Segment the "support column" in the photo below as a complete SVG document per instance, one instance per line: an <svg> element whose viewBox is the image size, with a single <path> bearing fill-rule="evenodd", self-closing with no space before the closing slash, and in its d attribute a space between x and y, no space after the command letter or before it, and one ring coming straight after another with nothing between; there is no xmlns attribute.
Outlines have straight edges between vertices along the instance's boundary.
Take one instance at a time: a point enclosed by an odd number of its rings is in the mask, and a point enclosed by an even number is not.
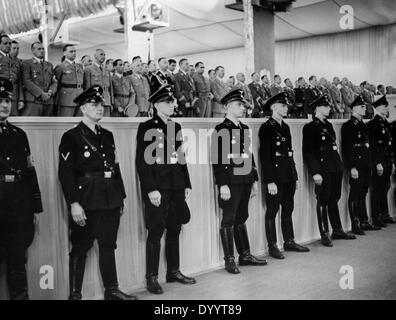
<svg viewBox="0 0 396 320"><path fill-rule="evenodd" d="M141 56L144 62L146 61L148 56L148 51L149 42L147 38L148 36L145 32L133 31L132 28L135 22L136 7L135 6L135 0L125 0L124 27L125 25L125 40L127 44L127 52L126 57L130 63L134 56ZM150 43L153 45L152 50L154 50L154 39L153 35L150 35L151 39ZM151 54L152 58L154 56L153 51Z"/></svg>
<svg viewBox="0 0 396 320"><path fill-rule="evenodd" d="M49 42L48 21L48 10L51 10L50 9L47 4L47 1L43 0L41 3L40 8L40 17L41 15L40 24L40 31L42 35L42 43L45 50L45 60L48 61L49 53Z"/></svg>
<svg viewBox="0 0 396 320"><path fill-rule="evenodd" d="M134 57L133 48L133 36L134 32L132 31L132 27L134 23L135 15L135 13L134 0L125 0L125 10L124 17L125 35L127 46L127 57L128 61L132 61L133 55Z"/></svg>
<svg viewBox="0 0 396 320"><path fill-rule="evenodd" d="M246 73L248 78L253 71L267 70L273 76L275 69L275 43L274 20L274 16L273 12L265 10L256 6L252 6L252 0L243 0L244 10L244 24L245 46L246 68Z"/></svg>

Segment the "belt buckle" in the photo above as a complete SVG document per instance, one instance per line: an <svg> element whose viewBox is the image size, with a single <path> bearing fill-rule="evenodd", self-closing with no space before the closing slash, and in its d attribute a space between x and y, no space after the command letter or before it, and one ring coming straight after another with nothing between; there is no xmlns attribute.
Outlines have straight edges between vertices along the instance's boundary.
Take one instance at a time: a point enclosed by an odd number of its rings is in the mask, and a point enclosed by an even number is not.
<svg viewBox="0 0 396 320"><path fill-rule="evenodd" d="M82 84L77 83L79 84L77 84L77 89L81 89L82 88Z"/></svg>
<svg viewBox="0 0 396 320"><path fill-rule="evenodd" d="M104 177L105 179L109 179L112 178L112 172L111 171L108 171L104 172Z"/></svg>
<svg viewBox="0 0 396 320"><path fill-rule="evenodd" d="M333 146L333 150L336 151L338 150L338 147L337 146Z"/></svg>
<svg viewBox="0 0 396 320"><path fill-rule="evenodd" d="M288 154L288 155L290 158L293 157L293 151L289 151Z"/></svg>
<svg viewBox="0 0 396 320"><path fill-rule="evenodd" d="M7 183L11 183L15 182L15 175L5 175L5 182Z"/></svg>

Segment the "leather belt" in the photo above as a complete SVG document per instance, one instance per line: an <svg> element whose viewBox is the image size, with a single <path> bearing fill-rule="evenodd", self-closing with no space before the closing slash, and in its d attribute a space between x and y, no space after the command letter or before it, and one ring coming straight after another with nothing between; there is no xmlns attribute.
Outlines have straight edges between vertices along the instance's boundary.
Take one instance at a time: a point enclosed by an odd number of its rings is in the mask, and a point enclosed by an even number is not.
<svg viewBox="0 0 396 320"><path fill-rule="evenodd" d="M338 148L335 144L334 146L330 146L322 147L318 148L321 150L319 151L325 151L329 150L336 151L338 150Z"/></svg>
<svg viewBox="0 0 396 320"><path fill-rule="evenodd" d="M276 152L275 156L278 157L283 157L292 158L293 156L293 151L289 151L288 154L284 154L279 152Z"/></svg>
<svg viewBox="0 0 396 320"><path fill-rule="evenodd" d="M87 172L83 174L83 177L86 178L102 178L109 179L114 178L114 176L113 172L109 171L104 171L106 172Z"/></svg>
<svg viewBox="0 0 396 320"><path fill-rule="evenodd" d="M12 183L21 181L22 179L21 175L0 175L0 182L7 183Z"/></svg>
<svg viewBox="0 0 396 320"><path fill-rule="evenodd" d="M358 143L360 144L354 144L354 147L362 147L369 148L369 144L367 143L362 144L364 143L362 143Z"/></svg>
<svg viewBox="0 0 396 320"><path fill-rule="evenodd" d="M65 88L69 88L82 89L82 84L67 84L61 83L61 87Z"/></svg>

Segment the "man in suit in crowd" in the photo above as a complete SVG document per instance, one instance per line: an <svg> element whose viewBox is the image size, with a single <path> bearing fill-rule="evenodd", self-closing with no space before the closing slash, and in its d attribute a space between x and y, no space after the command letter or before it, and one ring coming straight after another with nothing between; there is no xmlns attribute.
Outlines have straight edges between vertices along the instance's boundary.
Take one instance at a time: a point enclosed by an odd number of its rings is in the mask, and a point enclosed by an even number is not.
<svg viewBox="0 0 396 320"><path fill-rule="evenodd" d="M282 89L281 84L282 81L280 76L278 75L274 75L274 81L272 85L270 87L270 91L271 97L276 95L283 91L283 87Z"/></svg>
<svg viewBox="0 0 396 320"><path fill-rule="evenodd" d="M252 96L254 107L254 108L252 112L252 118L259 118L261 114L262 115L265 116L270 116L270 110L266 109L265 106L268 97L265 92L263 87L260 83L260 78L259 73L255 72L251 74L252 81L248 86L250 90Z"/></svg>
<svg viewBox="0 0 396 320"><path fill-rule="evenodd" d="M281 223L284 242L284 248L286 251L309 252L308 248L296 244L294 240L294 236L292 216L294 205L294 197L298 178L293 155L292 139L289 126L283 120L288 114L288 108L291 104L288 92L282 92L270 98L267 103L272 111L272 115L269 120L262 124L259 131L260 150L260 160L262 172L263 186L265 191L267 208L265 216L265 222L266 234L269 250L269 255L277 259L284 259L284 255L280 251L277 245L276 217L281 206Z"/></svg>
<svg viewBox="0 0 396 320"><path fill-rule="evenodd" d="M245 73L240 72L236 74L236 79L237 81L234 87L235 89L239 89L243 91L245 100L248 102L248 105L246 106L247 110L245 117L249 116L250 117L253 111L254 104L253 103L253 99L249 88L247 84L246 83L246 78L244 74Z"/></svg>
<svg viewBox="0 0 396 320"><path fill-rule="evenodd" d="M288 95L288 103L289 101L288 110L289 116L292 118L298 118L298 110L295 105L295 93L292 81L291 82L290 78L286 78L284 81L285 86L283 88L283 92L286 92Z"/></svg>
<svg viewBox="0 0 396 320"><path fill-rule="evenodd" d="M368 220L366 205L366 198L370 185L371 178L372 160L370 149L369 136L367 126L363 121L366 114L366 104L360 94L351 104L352 114L350 120L343 124L341 132L342 138L342 152L344 164L348 171L350 190L348 200L348 206L352 227L352 233L359 235L364 235L366 230L379 230L379 227L371 225Z"/></svg>
<svg viewBox="0 0 396 320"><path fill-rule="evenodd" d="M331 85L329 89L329 92L333 106L333 118L336 119L343 119L344 108L342 102L342 96L341 92L339 88L341 83L339 78L338 77L334 77L333 79L333 83Z"/></svg>
<svg viewBox="0 0 396 320"><path fill-rule="evenodd" d="M167 84L172 85L174 85L172 78L168 70L168 62L167 58L163 57L158 59L158 62L159 70L153 74L151 78L150 89L151 92L155 92L159 90L159 88Z"/></svg>
<svg viewBox="0 0 396 320"><path fill-rule="evenodd" d="M11 124L6 120L10 117L13 86L8 79L0 78L0 204L0 265L3 261L7 267L7 281L10 300L28 300L28 279L26 271L27 255L27 250L33 241L35 233L35 226L38 222L39 213L43 212L40 190L27 136L23 130Z"/></svg>
<svg viewBox="0 0 396 320"><path fill-rule="evenodd" d="M56 94L57 114L61 117L65 117L82 116L81 112L74 100L78 96L83 92L84 72L83 67L79 64L75 62L76 56L76 49L74 45L67 44L63 48L63 53L65 58L63 62L55 67L54 74L58 83L57 96Z"/></svg>
<svg viewBox="0 0 396 320"><path fill-rule="evenodd" d="M170 74L172 81L173 81L177 64L176 60L172 59L169 59L168 62L169 63L168 70Z"/></svg>
<svg viewBox="0 0 396 320"><path fill-rule="evenodd" d="M223 97L221 101L224 105L227 112L224 121L216 126L212 138L211 153L215 182L218 188L219 196L219 207L223 210L220 233L224 253L225 267L226 271L232 274L238 274L240 271L235 262L234 251L234 239L239 256L239 266L263 266L267 264L266 260L257 258L251 254L246 222L249 215L248 207L250 198L256 196L258 192L258 176L254 156L250 151L251 145L251 140L250 131L248 126L240 122L246 111L245 108L247 101L243 98L243 90L237 89L230 92Z"/></svg>
<svg viewBox="0 0 396 320"><path fill-rule="evenodd" d="M146 77L149 83L151 83L153 75L158 71L158 68L155 60L150 60L147 65L147 70L148 71L144 70L144 74Z"/></svg>
<svg viewBox="0 0 396 320"><path fill-rule="evenodd" d="M209 81L210 83L215 80L216 76L216 73L214 69L210 69L209 71L208 69L208 75Z"/></svg>
<svg viewBox="0 0 396 320"><path fill-rule="evenodd" d="M377 86L377 90L376 95L386 95L386 90L384 85L380 84Z"/></svg>
<svg viewBox="0 0 396 320"><path fill-rule="evenodd" d="M117 59L113 62L114 68L114 74L111 79L114 95L114 108L112 114L113 117L136 117L138 113L138 107L135 102L136 100L136 95L131 82L130 78L124 75L124 65L122 59Z"/></svg>
<svg viewBox="0 0 396 320"><path fill-rule="evenodd" d="M366 115L366 119L370 119L373 118L374 114L374 109L372 104L373 104L375 98L374 97L374 91L373 93L370 89L369 91L370 84L366 81L363 81L360 86L362 91L361 90L361 94L366 104L367 110Z"/></svg>
<svg viewBox="0 0 396 320"><path fill-rule="evenodd" d="M391 126L387 119L389 117L388 102L385 96L384 96L373 102L373 106L375 109L375 115L373 119L369 121L367 125L368 129L371 155L373 163L372 174L371 213L374 226L382 228L387 226L387 223L392 224L396 222L389 215L389 210L387 196L391 183L390 179L393 168L393 140L391 130L392 132Z"/></svg>
<svg viewBox="0 0 396 320"><path fill-rule="evenodd" d="M215 118L224 118L226 111L221 101L223 97L227 94L229 90L226 83L224 81L225 70L223 66L217 66L215 69L215 75L214 79L210 82L211 92L213 94L212 107L212 116Z"/></svg>
<svg viewBox="0 0 396 320"><path fill-rule="evenodd" d="M148 99L154 106L156 113L151 119L139 125L137 137L136 165L143 197L145 221L148 234L146 245L146 278L148 291L155 294L162 294L163 290L158 281L158 276L161 245L161 239L166 228L165 250L167 270L166 282L176 282L187 285L195 284L196 280L181 274L180 266L179 237L182 225L188 223L190 219L190 215L186 200L190 197L192 190L188 169L182 145L180 124L173 122L170 117L174 114L175 98L172 85L164 85ZM157 144L156 149L148 155L147 149L153 144ZM147 133L154 133L148 142Z"/></svg>
<svg viewBox="0 0 396 320"><path fill-rule="evenodd" d="M195 65L190 65L189 68L189 72L188 72L191 78L192 78L194 74L196 71L195 67L193 66Z"/></svg>
<svg viewBox="0 0 396 320"><path fill-rule="evenodd" d="M109 72L111 77L114 75L114 60L112 59L107 59L105 63L105 69Z"/></svg>
<svg viewBox="0 0 396 320"><path fill-rule="evenodd" d="M87 55L85 55L81 58L81 62L80 63L83 67L84 70L87 67L92 65L93 64L93 60L92 60L91 56Z"/></svg>
<svg viewBox="0 0 396 320"><path fill-rule="evenodd" d="M22 79L22 66L21 62L18 58L14 58L10 56L11 47L12 43L11 39L6 34L0 34L0 77L7 79L13 84L12 105L11 112L10 116L16 116L19 114L19 110L23 108L24 104L23 90Z"/></svg>
<svg viewBox="0 0 396 320"><path fill-rule="evenodd" d="M262 86L264 91L265 100L268 100L271 96L270 82L268 78L268 74L267 76L266 74L261 77Z"/></svg>
<svg viewBox="0 0 396 320"><path fill-rule="evenodd" d="M355 98L355 94L351 88L350 87L348 78L344 77L341 82L341 86L340 90L342 97L342 101L344 108L344 119L349 119L351 114L351 110L350 106L354 100Z"/></svg>
<svg viewBox="0 0 396 320"><path fill-rule="evenodd" d="M306 117L304 110L305 101L304 94L306 86L306 83L304 78L303 77L299 77L296 84L295 93L295 104L298 116L298 118L302 118Z"/></svg>
<svg viewBox="0 0 396 320"><path fill-rule="evenodd" d="M309 79L309 84L308 88L305 89L304 94L304 101L305 105L304 106L304 110L305 114L312 117L314 111L312 107L312 103L320 97L321 95L320 91L318 87L318 82L316 76L311 75Z"/></svg>
<svg viewBox="0 0 396 320"><path fill-rule="evenodd" d="M50 63L44 60L45 54L44 46L40 42L36 42L31 45L31 50L33 55L32 59L25 60L23 63L22 73L25 101L25 105L21 112L21 116L53 116L53 112L54 96L56 92L58 84L53 74L53 65Z"/></svg>
<svg viewBox="0 0 396 320"><path fill-rule="evenodd" d="M59 148L59 178L67 205L70 213L69 222L71 249L69 257L69 271L70 291L69 300L82 300L82 288L87 254L91 249L96 238L99 246L99 267L105 290L104 296L105 300L137 300L134 296L128 295L119 290L116 266L115 251L117 247L117 236L121 218L124 212L125 189L116 153L115 141L112 133L99 125L99 121L104 117L104 105L103 90L98 84L85 91L75 99L75 103L81 107L83 118L79 124L63 134Z"/></svg>
<svg viewBox="0 0 396 320"><path fill-rule="evenodd" d="M211 103L211 99L214 97L210 91L210 86L209 79L204 76L205 67L203 62L197 62L195 65L196 72L193 74L193 78L196 96L198 97L197 105L200 110L200 117L206 118L210 118L212 116Z"/></svg>
<svg viewBox="0 0 396 320"><path fill-rule="evenodd" d="M104 64L106 57L105 51L101 49L97 49L94 56L94 61L92 65L85 68L84 71L84 90L86 90L94 85L98 85L102 87L104 91L103 95L105 102L105 110L104 117L110 117L110 115L113 110L114 99L110 73L107 69Z"/></svg>
<svg viewBox="0 0 396 320"><path fill-rule="evenodd" d="M195 104L193 103L197 101L194 98L194 84L189 74L189 63L187 59L184 58L179 61L179 72L175 74L174 79L175 95L178 101L178 106L184 117L192 117L200 115L200 111Z"/></svg>
<svg viewBox="0 0 396 320"><path fill-rule="evenodd" d="M142 63L138 61L135 61L132 66L133 70L133 74L129 77L132 83L132 85L136 95L136 103L138 107L138 117L148 117L150 109L150 104L148 100L150 93L150 86L147 80L143 75Z"/></svg>
<svg viewBox="0 0 396 320"><path fill-rule="evenodd" d="M13 59L17 59L21 62L23 61L20 59L19 58L20 47L19 43L15 40L12 40L11 44L10 57Z"/></svg>
<svg viewBox="0 0 396 320"><path fill-rule="evenodd" d="M329 247L333 246L332 240L339 239L351 240L357 238L353 235L343 231L339 213L338 202L341 196L342 181L343 175L343 168L337 145L336 134L332 125L327 119L330 113L331 107L331 103L326 95L312 102L310 109L314 111L314 116L312 121L304 126L303 131L303 157L307 165L310 174L313 178L315 185L315 191L317 198L317 215L322 244ZM328 219L329 219L333 230L332 236L329 235Z"/></svg>

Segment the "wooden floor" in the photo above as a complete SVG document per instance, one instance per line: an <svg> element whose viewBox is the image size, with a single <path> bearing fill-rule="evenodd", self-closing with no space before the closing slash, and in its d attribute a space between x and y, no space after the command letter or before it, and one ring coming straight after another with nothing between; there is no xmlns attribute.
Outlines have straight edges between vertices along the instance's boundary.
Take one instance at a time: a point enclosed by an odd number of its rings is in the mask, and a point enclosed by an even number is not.
<svg viewBox="0 0 396 320"><path fill-rule="evenodd" d="M318 242L309 245L311 252L306 254L298 253L286 253L286 259L282 261L268 258L269 265L262 267L241 267L241 275L232 275L220 270L196 277L198 282L195 286L186 286L178 284L163 284L164 295L152 295L145 291L136 293L140 299L157 300L157 299L174 300L238 299L245 300L270 299L396 299L396 256L395 252L396 240L396 226L392 225L381 231L369 231L366 236L361 236L356 240L347 241L343 240L335 240L333 249L324 247ZM354 274L354 290L341 290L340 285L340 279L344 275L340 273L340 268L346 265L352 266Z"/></svg>

